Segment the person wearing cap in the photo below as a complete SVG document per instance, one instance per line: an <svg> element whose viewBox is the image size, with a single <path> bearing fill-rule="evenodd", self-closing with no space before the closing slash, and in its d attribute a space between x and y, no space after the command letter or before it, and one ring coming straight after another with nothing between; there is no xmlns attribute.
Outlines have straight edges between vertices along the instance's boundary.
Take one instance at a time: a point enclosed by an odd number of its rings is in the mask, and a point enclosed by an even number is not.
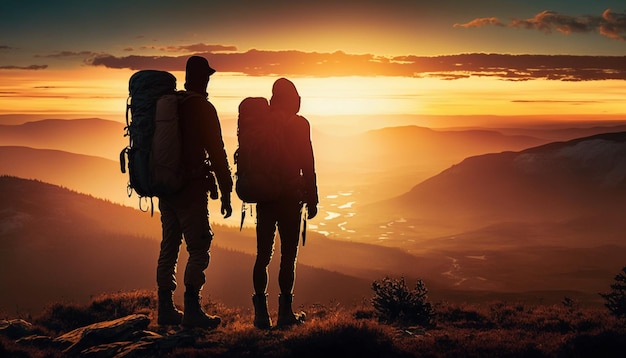
<svg viewBox="0 0 626 358"><path fill-rule="evenodd" d="M232 214L231 195L233 183L221 132L221 127L215 107L208 100L207 86L210 77L215 71L204 57L191 56L186 64L185 90L201 95L186 96L179 106L179 123L182 139L182 163L190 179L184 188L175 194L159 197L159 209L161 213L162 231L162 238L157 268L158 302L158 323L193 327L214 328L220 324L220 317L207 315L201 308L201 291L205 281L205 270L209 264L210 255L209 251L213 236L208 217L208 197L209 183L205 169L207 160L211 165L211 169L215 174L221 194L221 212L226 219ZM189 256L184 275L185 292L184 297L184 313L175 307L172 297L177 286L175 274L178 256L183 236Z"/></svg>
<svg viewBox="0 0 626 358"><path fill-rule="evenodd" d="M253 272L254 293L252 299L255 311L254 324L257 328L270 329L272 324L267 309L268 266L273 255L275 233L277 228L280 236L280 264L278 281L280 290L277 327L286 327L298 324L304 321L305 316L304 311L294 315L292 307L297 255L303 213L305 209L308 220L314 218L317 213L318 196L314 158L310 134L310 125L307 119L299 115L301 99L294 84L286 78L280 78L274 82L270 102L271 119L278 121L282 129L283 140L287 151L281 161L282 169L281 181L282 195L278 200L257 203L257 222L256 226L257 244L257 254Z"/></svg>

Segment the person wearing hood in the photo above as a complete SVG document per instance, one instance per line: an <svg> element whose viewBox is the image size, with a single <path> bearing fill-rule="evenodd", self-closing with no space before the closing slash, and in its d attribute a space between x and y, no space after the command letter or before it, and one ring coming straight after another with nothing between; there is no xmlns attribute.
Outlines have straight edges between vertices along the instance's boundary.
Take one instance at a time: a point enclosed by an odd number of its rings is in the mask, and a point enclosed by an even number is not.
<svg viewBox="0 0 626 358"><path fill-rule="evenodd" d="M272 325L267 309L268 266L273 255L275 234L277 228L280 236L280 265L278 281L280 290L277 327L286 327L301 323L305 317L304 312L294 313L292 307L296 265L303 211L306 211L308 220L314 218L317 213L318 198L315 167L310 132L310 125L307 119L299 115L301 99L294 84L286 78L280 78L273 83L270 111L272 119L279 122L286 150L281 161L282 193L278 200L257 203L257 222L256 226L257 244L257 254L253 272L254 294L252 298L255 311L254 324L257 328L269 329Z"/></svg>
<svg viewBox="0 0 626 358"><path fill-rule="evenodd" d="M207 88L210 77L215 71L204 57L191 56L186 63L185 89L198 95L188 95L179 105L179 123L182 139L182 163L189 180L183 189L173 194L159 197L159 209L161 213L162 231L162 238L157 268L158 302L158 323L191 327L213 328L218 326L221 321L219 317L206 314L201 307L201 291L205 281L205 269L209 266L210 255L209 251L213 236L208 217L208 192L213 182L213 174L207 171L207 162L215 174L221 195L221 212L226 219L232 214L231 197L233 183L221 132L221 127L215 107L208 100ZM183 237L189 256L184 275L184 313L177 309L173 302L173 293L177 287L176 276L176 266Z"/></svg>

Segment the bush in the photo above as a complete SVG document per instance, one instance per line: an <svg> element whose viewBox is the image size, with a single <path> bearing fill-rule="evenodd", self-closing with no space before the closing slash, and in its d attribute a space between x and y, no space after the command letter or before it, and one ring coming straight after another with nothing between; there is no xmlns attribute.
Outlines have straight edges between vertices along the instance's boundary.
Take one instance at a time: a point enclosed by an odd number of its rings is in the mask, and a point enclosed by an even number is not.
<svg viewBox="0 0 626 358"><path fill-rule="evenodd" d="M610 286L612 290L611 292L606 294L600 293L600 294L606 301L605 305L611 312L615 316L619 318L626 318L626 265L622 270L622 272L615 276L615 282Z"/></svg>
<svg viewBox="0 0 626 358"><path fill-rule="evenodd" d="M426 327L433 326L435 314L431 304L428 301L428 292L422 280L418 280L414 290L410 291L406 285L405 278L395 279L387 277L381 280L377 280L372 283L372 288L376 295L372 300L372 304L380 319L388 323L415 324Z"/></svg>

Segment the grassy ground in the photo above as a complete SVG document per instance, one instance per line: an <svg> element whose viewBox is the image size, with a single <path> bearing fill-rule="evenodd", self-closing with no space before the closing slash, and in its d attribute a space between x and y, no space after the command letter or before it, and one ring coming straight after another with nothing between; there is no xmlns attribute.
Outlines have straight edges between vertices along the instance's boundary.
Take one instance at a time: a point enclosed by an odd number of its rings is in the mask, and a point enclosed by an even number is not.
<svg viewBox="0 0 626 358"><path fill-rule="evenodd" d="M532 305L521 302L493 302L481 304L455 304L440 302L433 304L436 315L435 327L404 326L381 323L368 301L357 307L345 307L339 304L302 307L307 313L307 323L290 329L264 331L253 328L251 309L234 309L217 302L206 302L206 312L222 316L222 325L214 330L194 330L195 344L190 347L175 348L161 353L169 357L323 357L327 356L348 357L623 357L626 350L626 322L611 316L608 309L581 307L567 299L560 305ZM154 292L141 291L103 295L95 298L87 305L56 303L51 305L39 316L30 319L39 334L57 336L74 328L135 313L145 313L153 319L149 329L164 334L175 333L178 328L156 326L156 298ZM54 350L39 350L15 344L11 338L0 337L0 357L61 357L61 353ZM277 312L271 312L274 319Z"/></svg>

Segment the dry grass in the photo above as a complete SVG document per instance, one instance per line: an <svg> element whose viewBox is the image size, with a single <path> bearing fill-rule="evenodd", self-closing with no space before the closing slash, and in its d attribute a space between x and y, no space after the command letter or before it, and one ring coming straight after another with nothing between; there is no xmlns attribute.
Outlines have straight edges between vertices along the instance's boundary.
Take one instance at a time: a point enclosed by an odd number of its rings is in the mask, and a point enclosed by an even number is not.
<svg viewBox="0 0 626 358"><path fill-rule="evenodd" d="M367 302L357 307L345 307L339 304L304 306L308 321L303 325L283 330L262 331L252 327L252 309L235 309L218 302L205 301L206 312L220 315L224 323L212 331L195 330L196 342L193 347L179 348L163 353L173 357L317 357L330 356L353 357L483 357L487 356L508 357L620 357L626 349L626 322L611 315L607 309L580 307L568 300L559 305L529 305L522 302L495 302L480 304L454 304L442 302L435 304L436 324L434 328L394 326L378 322L373 308ZM132 313L146 313L153 319L149 329L165 333L169 331L156 325L154 292L139 291L98 296L85 306L55 303L33 321L41 333L56 335L84 324L111 319ZM38 351L17 345L6 337L0 340L0 356L33 357L55 357L61 355L52 350ZM277 312L271 312L274 320Z"/></svg>

